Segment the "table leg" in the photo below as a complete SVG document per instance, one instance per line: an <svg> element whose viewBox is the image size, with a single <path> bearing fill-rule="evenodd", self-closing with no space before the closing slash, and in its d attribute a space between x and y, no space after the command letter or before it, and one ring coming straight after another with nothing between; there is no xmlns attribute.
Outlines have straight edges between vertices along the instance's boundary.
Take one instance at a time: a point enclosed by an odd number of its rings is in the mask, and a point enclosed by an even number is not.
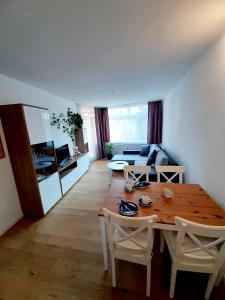
<svg viewBox="0 0 225 300"><path fill-rule="evenodd" d="M111 184L112 176L112 169L109 169L109 184Z"/></svg>
<svg viewBox="0 0 225 300"><path fill-rule="evenodd" d="M107 241L106 224L105 219L102 215L100 218L101 240L102 240L103 257L104 265L105 272L106 271L108 270L108 260L107 245Z"/></svg>

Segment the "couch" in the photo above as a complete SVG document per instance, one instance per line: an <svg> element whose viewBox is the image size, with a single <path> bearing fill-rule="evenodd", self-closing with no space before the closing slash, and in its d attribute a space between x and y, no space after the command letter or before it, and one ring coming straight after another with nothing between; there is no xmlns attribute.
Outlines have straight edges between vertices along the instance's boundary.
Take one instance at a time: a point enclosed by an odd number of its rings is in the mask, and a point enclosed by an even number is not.
<svg viewBox="0 0 225 300"><path fill-rule="evenodd" d="M114 155L111 161L125 161L129 163L129 165L150 165L151 167L151 171L149 175L150 182L151 181L157 181L157 175L155 170L155 166L158 165L178 165L176 161L167 153L165 149L162 148L162 146L153 144L151 145L147 145L143 146L143 148L149 146L149 151L148 151L144 153L143 149L133 150L125 150L124 149L123 154L120 154ZM174 182L178 182L175 177ZM151 160L148 159L151 158Z"/></svg>

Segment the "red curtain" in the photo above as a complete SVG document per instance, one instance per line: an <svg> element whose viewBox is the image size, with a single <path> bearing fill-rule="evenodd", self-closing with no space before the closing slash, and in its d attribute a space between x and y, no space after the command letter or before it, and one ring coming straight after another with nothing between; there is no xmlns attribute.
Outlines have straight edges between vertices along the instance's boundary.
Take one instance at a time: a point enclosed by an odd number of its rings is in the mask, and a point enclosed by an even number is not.
<svg viewBox="0 0 225 300"><path fill-rule="evenodd" d="M159 100L161 101L148 102L148 119L147 138L147 143L150 144L160 144L162 141L162 133L163 113L163 101Z"/></svg>
<svg viewBox="0 0 225 300"><path fill-rule="evenodd" d="M97 159L100 159L105 157L105 143L110 141L109 119L108 114L108 108L95 108L95 120L96 126L97 146Z"/></svg>

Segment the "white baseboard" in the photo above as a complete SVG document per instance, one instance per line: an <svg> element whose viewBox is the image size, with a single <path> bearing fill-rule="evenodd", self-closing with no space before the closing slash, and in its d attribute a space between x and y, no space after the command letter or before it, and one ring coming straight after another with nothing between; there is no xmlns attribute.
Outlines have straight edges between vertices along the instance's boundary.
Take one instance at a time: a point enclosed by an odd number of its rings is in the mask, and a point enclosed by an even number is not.
<svg viewBox="0 0 225 300"><path fill-rule="evenodd" d="M5 226L0 231L0 236L1 236L6 232L13 226L21 219L23 218L23 214L19 215L19 216L15 218L16 219Z"/></svg>

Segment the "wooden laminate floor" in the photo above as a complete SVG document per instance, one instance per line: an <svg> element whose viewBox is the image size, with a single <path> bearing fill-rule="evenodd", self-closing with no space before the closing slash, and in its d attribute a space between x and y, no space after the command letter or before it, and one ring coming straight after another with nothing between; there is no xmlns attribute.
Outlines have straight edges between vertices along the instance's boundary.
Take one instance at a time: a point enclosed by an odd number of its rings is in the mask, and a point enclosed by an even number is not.
<svg viewBox="0 0 225 300"><path fill-rule="evenodd" d="M105 166L107 161L94 162L89 171L66 195L51 211L47 216L39 220L35 220L24 218L9 231L0 238L0 300L55 300L59 299L68 300L122 299L126 300L145 299L145 285L146 271L145 267L127 262L119 261L117 265L117 288L111 288L111 272L104 273L103 266L99 222L97 213L106 191L108 182L108 174ZM163 255L159 254L158 235L156 234L152 264L152 276L151 299L158 300L169 300L170 261L167 250ZM204 294L208 275L179 272L177 280L175 299L190 300L204 299ZM211 299L225 300L225 287L223 283L218 288L214 289Z"/></svg>

